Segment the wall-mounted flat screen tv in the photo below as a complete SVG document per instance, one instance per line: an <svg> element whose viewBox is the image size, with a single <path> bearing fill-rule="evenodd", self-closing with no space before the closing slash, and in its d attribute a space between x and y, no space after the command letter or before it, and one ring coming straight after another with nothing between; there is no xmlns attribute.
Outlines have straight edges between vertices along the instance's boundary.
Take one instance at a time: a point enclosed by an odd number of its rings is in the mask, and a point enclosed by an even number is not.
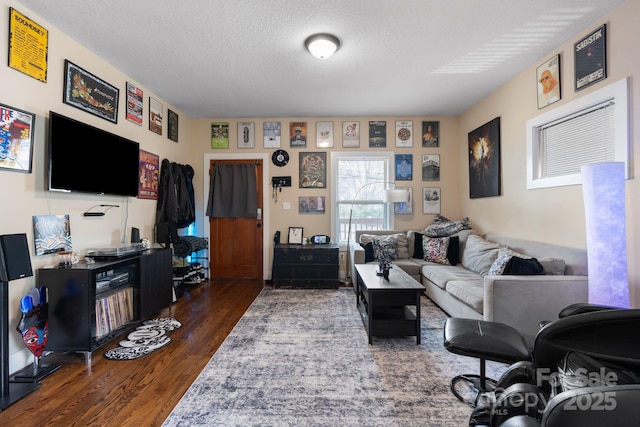
<svg viewBox="0 0 640 427"><path fill-rule="evenodd" d="M51 111L49 116L48 167L49 190L54 191L93 193L93 194L137 197L139 176L139 144L130 140Z"/></svg>

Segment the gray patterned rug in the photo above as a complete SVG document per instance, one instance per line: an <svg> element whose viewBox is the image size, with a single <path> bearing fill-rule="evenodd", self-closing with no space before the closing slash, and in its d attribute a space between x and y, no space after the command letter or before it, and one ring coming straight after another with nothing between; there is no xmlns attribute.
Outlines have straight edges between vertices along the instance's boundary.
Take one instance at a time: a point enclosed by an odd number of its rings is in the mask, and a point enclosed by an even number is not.
<svg viewBox="0 0 640 427"><path fill-rule="evenodd" d="M449 388L450 378L461 373L478 373L479 360L449 353L443 347L442 328L446 315L425 297L422 298L422 344L418 346L414 337L374 338L373 345L369 345L367 335L356 308L355 294L351 288L332 290L305 290L265 288L251 306L165 421L163 426L399 426L467 426L471 408L454 397ZM505 369L506 365L487 362L487 373L496 379Z"/></svg>

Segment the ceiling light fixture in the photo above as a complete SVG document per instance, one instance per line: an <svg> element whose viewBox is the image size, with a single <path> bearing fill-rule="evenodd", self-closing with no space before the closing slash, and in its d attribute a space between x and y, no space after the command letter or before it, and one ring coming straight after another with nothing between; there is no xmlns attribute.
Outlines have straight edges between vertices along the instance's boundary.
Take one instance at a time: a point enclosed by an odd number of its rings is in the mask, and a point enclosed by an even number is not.
<svg viewBox="0 0 640 427"><path fill-rule="evenodd" d="M336 36L329 34L323 33L321 34L316 34L309 37L305 40L305 46L314 57L321 59L326 59L336 52L340 46L340 41Z"/></svg>

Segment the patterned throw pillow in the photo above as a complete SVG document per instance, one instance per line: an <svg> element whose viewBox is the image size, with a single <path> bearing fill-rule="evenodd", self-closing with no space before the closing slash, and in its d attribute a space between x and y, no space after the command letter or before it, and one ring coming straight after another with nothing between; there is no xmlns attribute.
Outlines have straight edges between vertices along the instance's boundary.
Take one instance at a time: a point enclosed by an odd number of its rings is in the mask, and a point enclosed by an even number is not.
<svg viewBox="0 0 640 427"><path fill-rule="evenodd" d="M452 221L441 215L437 215L431 224L424 229L424 234L431 237L441 237L450 236L462 230L471 230L469 219L466 217L459 221Z"/></svg>
<svg viewBox="0 0 640 427"><path fill-rule="evenodd" d="M433 262L441 264L450 265L450 263L447 257L447 252L449 244L449 237L433 238L424 235L423 240L423 248L424 260Z"/></svg>
<svg viewBox="0 0 640 427"><path fill-rule="evenodd" d="M515 252L509 249L500 250L498 256L491 266L487 274L491 276L502 275L507 264L513 256L517 256Z"/></svg>
<svg viewBox="0 0 640 427"><path fill-rule="evenodd" d="M383 260L383 261L388 263L396 259L396 242L382 238L376 237L372 240L374 256L377 261Z"/></svg>

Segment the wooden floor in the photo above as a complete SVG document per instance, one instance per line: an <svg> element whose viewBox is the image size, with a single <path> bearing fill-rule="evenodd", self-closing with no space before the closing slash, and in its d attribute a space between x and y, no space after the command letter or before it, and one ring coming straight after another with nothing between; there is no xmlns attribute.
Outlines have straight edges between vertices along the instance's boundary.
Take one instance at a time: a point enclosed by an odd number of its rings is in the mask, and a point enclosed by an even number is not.
<svg viewBox="0 0 640 427"><path fill-rule="evenodd" d="M84 355L75 353L54 353L44 359L47 364L60 364L62 368L41 381L42 387L0 412L0 426L160 426L188 388L265 285L263 281L208 281L187 292L174 304L158 313L158 317L174 317L183 324L182 328L169 333L172 343L146 356L130 361L113 361L103 357L106 350L117 346L118 339L93 353L91 366L87 366Z"/></svg>

